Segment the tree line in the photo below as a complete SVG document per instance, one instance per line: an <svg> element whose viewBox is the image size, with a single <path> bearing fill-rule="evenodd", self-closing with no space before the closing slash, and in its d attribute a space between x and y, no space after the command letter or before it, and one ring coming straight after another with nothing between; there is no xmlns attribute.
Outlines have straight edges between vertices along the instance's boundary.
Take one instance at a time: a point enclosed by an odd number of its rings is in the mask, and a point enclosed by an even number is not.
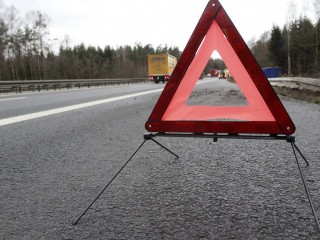
<svg viewBox="0 0 320 240"><path fill-rule="evenodd" d="M50 39L50 35L48 27L48 17L39 11L32 11L27 14L25 19L20 18L18 10L13 6L7 8L0 2L0 80L36 80L59 79L87 79L147 77L147 54L158 53L168 53L179 58L181 53L178 47L170 47L166 45L160 45L155 48L150 44L144 45L137 43L133 46L128 45L115 48L107 45L104 48L92 46L87 46L83 43L70 47L70 40L68 36L61 42L58 53L54 52L52 47L57 39Z"/></svg>
<svg viewBox="0 0 320 240"><path fill-rule="evenodd" d="M60 79L86 79L147 77L147 54L154 53L168 53L179 58L181 54L179 47L159 46L155 48L150 44L144 45L137 43L132 46L128 45L115 48L108 45L104 47L87 46L83 43L71 47L70 40L67 36L60 44L58 52L52 51L57 39L51 38L48 26L48 17L39 11L30 11L23 20L19 15L19 11L13 6L7 7L0 3L0 80L37 80ZM296 76L319 77L320 66L319 51L320 46L319 37L319 18L315 25L305 16L298 19L292 18L284 27L275 26L269 31L265 32L257 41L251 40L248 45L261 67L277 66L283 68L283 73ZM221 69L226 68L222 60L210 58L204 71L206 75L212 68ZM319 9L315 4L315 9Z"/></svg>
<svg viewBox="0 0 320 240"><path fill-rule="evenodd" d="M316 23L314 24L307 16L300 16L297 20L296 18L295 5L291 2L289 6L287 18L287 23L282 27L274 25L270 31L266 31L257 41L253 40L249 42L250 49L257 60L261 67L270 67L274 66L281 67L283 75L294 76L298 76L320 78L320 57L319 59L320 41L319 27L320 21L320 0L313 0L313 7L316 18Z"/></svg>
<svg viewBox="0 0 320 240"><path fill-rule="evenodd" d="M281 67L283 71L283 74L295 76L315 77L319 77L320 62L319 59L319 52L320 46L318 37L319 35L319 22L315 25L307 18L301 18L296 20L289 26L284 26L282 29L278 26L273 26L272 30L263 34L257 42L251 43L250 47L252 52L261 66L262 67L269 67L274 66Z"/></svg>

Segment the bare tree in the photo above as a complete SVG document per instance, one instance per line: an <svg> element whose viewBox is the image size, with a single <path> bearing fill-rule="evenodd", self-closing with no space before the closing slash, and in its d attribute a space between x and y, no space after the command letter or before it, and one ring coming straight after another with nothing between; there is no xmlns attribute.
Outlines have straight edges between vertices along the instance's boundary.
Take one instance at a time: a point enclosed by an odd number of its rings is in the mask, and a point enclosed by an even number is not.
<svg viewBox="0 0 320 240"><path fill-rule="evenodd" d="M315 77L318 77L318 53L319 55L318 47L319 43L318 34L319 29L320 13L320 0L314 0L313 4L316 18L316 22L315 37L316 38L315 41L316 42L315 45Z"/></svg>
<svg viewBox="0 0 320 240"><path fill-rule="evenodd" d="M254 42L252 39L251 42L249 42L251 52L259 63L261 67L267 67L271 65L271 63L269 59L269 48L268 46L270 38L270 33L269 31L265 31L255 43Z"/></svg>
<svg viewBox="0 0 320 240"><path fill-rule="evenodd" d="M4 14L5 21L7 26L7 35L6 39L7 43L6 52L8 60L9 58L10 63L12 76L13 80L16 80L17 76L16 71L14 66L15 52L15 41L16 43L15 34L21 25L21 21L18 15L18 11L14 6L10 6L12 7L7 8Z"/></svg>
<svg viewBox="0 0 320 240"><path fill-rule="evenodd" d="M287 16L287 23L286 23L288 32L287 35L288 33L287 39L288 37L288 75L291 75L291 31L292 25L296 17L296 6L292 0L291 0L289 4Z"/></svg>
<svg viewBox="0 0 320 240"><path fill-rule="evenodd" d="M33 45L35 53L37 57L38 75L39 79L43 79L42 78L45 73L45 71L43 71L43 63L42 63L44 58L47 54L49 50L49 45L47 39L47 38L49 34L47 31L48 17L44 14L39 11L32 11L27 14L27 18L31 24L30 28L31 27L33 31Z"/></svg>

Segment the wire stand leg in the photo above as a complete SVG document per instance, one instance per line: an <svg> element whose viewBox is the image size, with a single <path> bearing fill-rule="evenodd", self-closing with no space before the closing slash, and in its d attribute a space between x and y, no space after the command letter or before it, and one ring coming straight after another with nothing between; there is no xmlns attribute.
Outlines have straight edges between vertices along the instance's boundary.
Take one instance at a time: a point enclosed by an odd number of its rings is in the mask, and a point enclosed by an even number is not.
<svg viewBox="0 0 320 240"><path fill-rule="evenodd" d="M108 187L120 173L130 161L140 149L144 144L147 140L145 139L143 142L132 155L125 163L112 179L109 182L98 195L93 201L86 209L78 218L77 220L73 222L73 225L76 225L78 222L86 213L91 207L98 199Z"/></svg>
<svg viewBox="0 0 320 240"><path fill-rule="evenodd" d="M159 141L154 140L154 137L156 137L156 134L149 133L145 133L144 135L144 139L147 140L151 140L158 145L173 155L177 158L179 158L179 156L178 155L174 153L166 147L158 142Z"/></svg>
<svg viewBox="0 0 320 240"><path fill-rule="evenodd" d="M303 183L305 189L310 205L311 209L315 219L315 221L319 231L320 233L320 226L316 211L315 210L312 198L307 185L305 178L300 165L295 149L295 147L298 151L300 155L302 155L301 153L295 145L295 144L291 142L291 144L293 151L298 167Z"/></svg>
<svg viewBox="0 0 320 240"><path fill-rule="evenodd" d="M305 162L307 167L308 165L309 167L309 163L302 153L293 141L292 144L294 147L298 152Z"/></svg>
<svg viewBox="0 0 320 240"><path fill-rule="evenodd" d="M179 158L179 156L174 153L166 147L161 144L157 141L152 138L149 140L151 140L167 151L173 155L177 158Z"/></svg>

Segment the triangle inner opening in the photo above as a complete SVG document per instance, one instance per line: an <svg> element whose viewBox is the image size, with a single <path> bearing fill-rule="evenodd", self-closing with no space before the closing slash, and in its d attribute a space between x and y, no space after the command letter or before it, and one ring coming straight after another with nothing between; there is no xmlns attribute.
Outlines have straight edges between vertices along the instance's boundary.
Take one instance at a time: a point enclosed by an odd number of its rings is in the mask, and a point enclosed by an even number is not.
<svg viewBox="0 0 320 240"><path fill-rule="evenodd" d="M186 103L187 106L248 106L248 102L246 98L234 80L232 75L225 64L217 50L215 50L212 54L193 90Z"/></svg>

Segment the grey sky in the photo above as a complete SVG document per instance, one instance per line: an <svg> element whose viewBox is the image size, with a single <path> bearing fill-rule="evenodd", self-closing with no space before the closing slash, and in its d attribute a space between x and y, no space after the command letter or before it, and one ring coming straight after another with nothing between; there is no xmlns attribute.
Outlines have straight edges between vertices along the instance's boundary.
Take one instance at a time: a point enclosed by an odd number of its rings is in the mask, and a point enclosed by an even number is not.
<svg viewBox="0 0 320 240"><path fill-rule="evenodd" d="M54 43L58 46L67 34L69 35L72 44L79 44L83 42L87 45L100 46L110 45L114 47L127 44L132 45L139 41L143 44L151 44L155 47L161 44L167 44L170 46L177 46L182 50L187 42L208 0L90 0L2 0L6 6L14 5L19 11L22 18L29 10L38 10L45 14L50 18L49 31L52 39L58 38L58 42ZM264 32L271 29L273 24L279 25L281 27L285 24L287 16L289 0L270 0L266 1L248 0L234 1L236 0L220 0L229 15L243 37L247 42L253 38L257 38ZM292 0L297 6L297 18L302 14L308 15L312 20L314 18L311 8L311 0Z"/></svg>

